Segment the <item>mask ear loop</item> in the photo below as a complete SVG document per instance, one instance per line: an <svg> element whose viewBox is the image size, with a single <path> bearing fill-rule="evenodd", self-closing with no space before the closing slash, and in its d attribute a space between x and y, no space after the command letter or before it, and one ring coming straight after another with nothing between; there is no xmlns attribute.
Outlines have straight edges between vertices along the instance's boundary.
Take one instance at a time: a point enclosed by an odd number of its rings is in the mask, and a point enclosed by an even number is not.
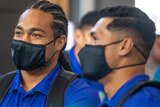
<svg viewBox="0 0 160 107"><path fill-rule="evenodd" d="M44 45L48 45L55 41L57 39L53 39L53 40L46 44Z"/></svg>
<svg viewBox="0 0 160 107"><path fill-rule="evenodd" d="M137 66L146 64L146 62L143 62L141 63L129 65L124 66L116 68L111 68L111 70L123 69L124 68Z"/></svg>
<svg viewBox="0 0 160 107"><path fill-rule="evenodd" d="M145 54L135 45L134 44L135 49L143 56L146 61L147 61L147 58Z"/></svg>
<svg viewBox="0 0 160 107"><path fill-rule="evenodd" d="M123 39L115 42L114 42L104 45L105 47L115 44L119 43L123 41Z"/></svg>
<svg viewBox="0 0 160 107"><path fill-rule="evenodd" d="M54 52L50 59L47 61L46 61L45 65L47 65L52 59L58 51L57 51L55 52ZM57 38L54 39L45 45L46 46L57 40Z"/></svg>
<svg viewBox="0 0 160 107"><path fill-rule="evenodd" d="M146 64L147 58L141 50L135 45L133 45L136 50L143 56L146 61L136 64L129 65L116 68L111 68L112 70L123 69L121 68L131 67L135 66L142 65Z"/></svg>
<svg viewBox="0 0 160 107"><path fill-rule="evenodd" d="M54 52L50 59L44 64L46 65L50 62L57 52L58 51Z"/></svg>

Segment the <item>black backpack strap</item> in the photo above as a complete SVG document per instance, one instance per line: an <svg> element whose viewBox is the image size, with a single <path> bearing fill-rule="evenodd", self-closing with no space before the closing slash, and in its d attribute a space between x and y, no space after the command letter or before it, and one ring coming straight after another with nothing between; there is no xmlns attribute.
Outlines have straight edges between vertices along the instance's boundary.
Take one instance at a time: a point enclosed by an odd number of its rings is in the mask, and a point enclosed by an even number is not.
<svg viewBox="0 0 160 107"><path fill-rule="evenodd" d="M11 84L13 79L16 74L17 71L12 71L6 74L1 77L0 78L0 103L1 101L7 92Z"/></svg>
<svg viewBox="0 0 160 107"><path fill-rule="evenodd" d="M126 92L126 93L117 104L115 107L122 107L122 106L127 99L127 98L135 93L141 89L146 86L155 87L159 89L160 89L160 83L155 81L143 81L139 83L134 86Z"/></svg>
<svg viewBox="0 0 160 107"><path fill-rule="evenodd" d="M60 73L52 84L52 85L48 94L47 99L47 107L64 107L64 97L65 91L73 80L79 76L69 71L64 71L63 69L61 73L60 71Z"/></svg>
<svg viewBox="0 0 160 107"><path fill-rule="evenodd" d="M73 80L79 76L69 71L64 71L63 69L52 84L51 88L50 88L47 98L47 107L65 107L63 106L64 104L64 97L65 91ZM3 100L3 99L11 84L13 79L17 72L18 71L14 71L10 72L6 74L1 77L0 78L0 101Z"/></svg>
<svg viewBox="0 0 160 107"><path fill-rule="evenodd" d="M71 71L71 65L70 60L68 56L68 52L66 51L62 51L60 55L59 54L59 58L58 61L60 65L64 68L66 69L64 70Z"/></svg>

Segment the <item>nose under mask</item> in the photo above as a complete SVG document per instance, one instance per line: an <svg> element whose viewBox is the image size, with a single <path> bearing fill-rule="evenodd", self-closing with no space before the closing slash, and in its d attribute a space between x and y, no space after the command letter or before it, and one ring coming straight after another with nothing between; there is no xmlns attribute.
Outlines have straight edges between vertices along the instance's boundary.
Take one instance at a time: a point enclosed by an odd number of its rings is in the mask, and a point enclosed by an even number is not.
<svg viewBox="0 0 160 107"><path fill-rule="evenodd" d="M45 56L46 46L52 43L55 40L53 40L45 45L33 44L26 42L18 40L14 40L13 38L11 45L11 52L13 61L17 68L21 70L32 70L45 66L46 62L45 61ZM55 55L54 53L53 55Z"/></svg>

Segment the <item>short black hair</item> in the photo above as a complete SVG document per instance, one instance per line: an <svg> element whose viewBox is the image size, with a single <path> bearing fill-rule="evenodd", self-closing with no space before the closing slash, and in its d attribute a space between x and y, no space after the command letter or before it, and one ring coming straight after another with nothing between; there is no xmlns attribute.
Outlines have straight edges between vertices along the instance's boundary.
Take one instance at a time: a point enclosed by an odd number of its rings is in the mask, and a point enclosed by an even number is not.
<svg viewBox="0 0 160 107"><path fill-rule="evenodd" d="M81 29L85 29L87 27L91 27L95 25L96 23L100 18L100 12L97 10L93 11L92 11L85 14L82 18L79 24L78 28Z"/></svg>
<svg viewBox="0 0 160 107"><path fill-rule="evenodd" d="M61 35L65 35L67 38L68 34L68 21L62 8L58 5L50 2L46 0L41 0L34 3L34 4L27 8L28 9L38 9L44 12L50 13L53 17L53 22L51 26L54 32L54 36L57 38L61 36ZM63 49L65 48L66 44L65 45Z"/></svg>
<svg viewBox="0 0 160 107"><path fill-rule="evenodd" d="M112 32L117 31L123 31L132 33L132 37L135 43L148 59L150 52L155 40L156 35L155 33L156 29L154 24L152 20L143 12L139 9L135 7L123 6L116 6L114 7L109 7L102 10L101 10L100 14L102 18L105 17L109 17L113 18L113 20L106 28Z"/></svg>

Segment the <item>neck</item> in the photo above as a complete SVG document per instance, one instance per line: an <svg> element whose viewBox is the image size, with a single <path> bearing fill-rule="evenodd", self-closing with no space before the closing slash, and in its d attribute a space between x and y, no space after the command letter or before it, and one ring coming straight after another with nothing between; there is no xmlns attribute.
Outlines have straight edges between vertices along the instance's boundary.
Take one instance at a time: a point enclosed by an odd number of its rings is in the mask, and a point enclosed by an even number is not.
<svg viewBox="0 0 160 107"><path fill-rule="evenodd" d="M125 68L113 71L100 80L100 82L104 85L104 89L107 94L108 98L111 99L120 88L121 87L129 80L135 76L139 74L143 74L144 72L144 67L145 69L144 65L142 65L135 67Z"/></svg>
<svg viewBox="0 0 160 107"><path fill-rule="evenodd" d="M75 45L74 49L74 53L79 64L80 62L78 54L81 48L79 47L81 46Z"/></svg>
<svg viewBox="0 0 160 107"><path fill-rule="evenodd" d="M53 61L47 65L41 68L35 70L29 71L21 70L22 80L22 86L26 92L27 92L33 88L41 81L42 81L45 76L56 66L57 62L57 60L55 60Z"/></svg>

